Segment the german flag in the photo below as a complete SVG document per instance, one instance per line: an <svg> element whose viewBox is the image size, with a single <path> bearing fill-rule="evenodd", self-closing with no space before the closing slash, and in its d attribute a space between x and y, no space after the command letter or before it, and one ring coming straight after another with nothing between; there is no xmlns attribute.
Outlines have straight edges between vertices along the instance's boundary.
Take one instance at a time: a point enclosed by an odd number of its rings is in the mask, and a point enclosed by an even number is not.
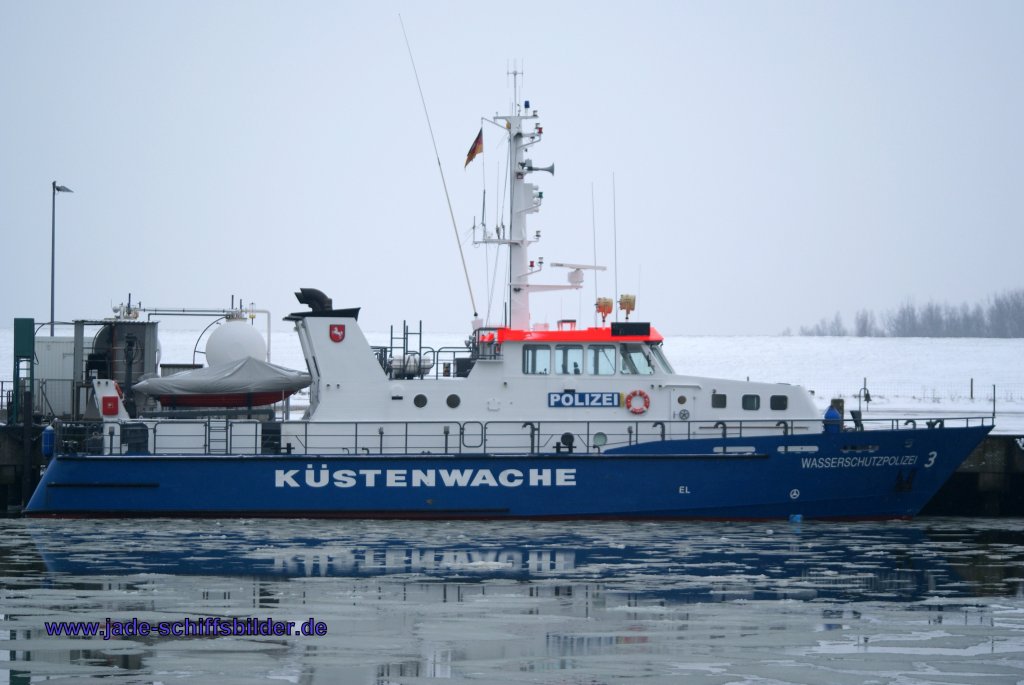
<svg viewBox="0 0 1024 685"><path fill-rule="evenodd" d="M482 126L479 132L471 146L467 154L467 157L464 166L464 168L479 154L483 153L483 147Z"/></svg>

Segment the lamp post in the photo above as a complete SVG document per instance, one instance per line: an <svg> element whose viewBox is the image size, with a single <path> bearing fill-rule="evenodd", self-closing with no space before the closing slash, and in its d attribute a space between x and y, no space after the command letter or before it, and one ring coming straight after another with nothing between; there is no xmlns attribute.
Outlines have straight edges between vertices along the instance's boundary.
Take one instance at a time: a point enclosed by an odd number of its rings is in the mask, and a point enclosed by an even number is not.
<svg viewBox="0 0 1024 685"><path fill-rule="evenodd" d="M858 390L858 410L862 409L861 408L861 399L866 404L864 405L869 405L872 400L871 396L866 384L866 377L865 379L862 388Z"/></svg>
<svg viewBox="0 0 1024 685"><path fill-rule="evenodd" d="M51 282L50 305L50 337L54 336L55 309L54 305L55 263L55 200L57 192L73 192L69 187L59 185L53 180L52 185L51 231Z"/></svg>

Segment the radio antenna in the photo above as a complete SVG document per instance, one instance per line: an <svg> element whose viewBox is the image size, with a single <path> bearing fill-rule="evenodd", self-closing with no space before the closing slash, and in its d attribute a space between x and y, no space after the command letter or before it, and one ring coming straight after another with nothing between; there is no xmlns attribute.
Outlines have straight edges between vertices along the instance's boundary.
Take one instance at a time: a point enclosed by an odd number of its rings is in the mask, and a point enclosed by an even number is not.
<svg viewBox="0 0 1024 685"><path fill-rule="evenodd" d="M591 188L592 222L593 264L597 266L597 248L596 217L594 191L594 184L592 181ZM597 272L595 269L594 278L595 305L599 295L597 276ZM596 327L598 323L598 313L595 306L594 315L594 326Z"/></svg>
<svg viewBox="0 0 1024 685"><path fill-rule="evenodd" d="M612 174L612 179L613 219L613 240L614 262L614 285L615 297L619 299L618 282L618 262L617 239L616 193L615 178L614 171ZM615 320L618 321L619 306L615 308Z"/></svg>
<svg viewBox="0 0 1024 685"><path fill-rule="evenodd" d="M507 71L506 76L512 78L513 99L511 111L516 115L520 114L520 104L519 100L520 90L520 85L524 83L525 72L524 71L524 62L512 59L510 67L507 61Z"/></svg>
<svg viewBox="0 0 1024 685"><path fill-rule="evenodd" d="M465 257L456 222L436 142L423 92L410 45L401 15L399 14L400 23L407 48L429 131L448 207L464 273L468 292L475 320L478 316L478 311L475 302Z"/></svg>

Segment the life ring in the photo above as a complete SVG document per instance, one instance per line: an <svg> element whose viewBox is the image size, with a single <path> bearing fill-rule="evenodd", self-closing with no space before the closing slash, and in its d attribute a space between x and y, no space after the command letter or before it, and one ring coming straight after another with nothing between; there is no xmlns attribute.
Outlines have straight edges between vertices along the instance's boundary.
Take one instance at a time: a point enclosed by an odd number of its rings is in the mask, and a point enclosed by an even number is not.
<svg viewBox="0 0 1024 685"><path fill-rule="evenodd" d="M643 413L650 407L650 399L645 391L639 389L633 391L626 396L625 405L630 412L638 415ZM642 404L638 403L635 407L633 401L638 398L642 399Z"/></svg>

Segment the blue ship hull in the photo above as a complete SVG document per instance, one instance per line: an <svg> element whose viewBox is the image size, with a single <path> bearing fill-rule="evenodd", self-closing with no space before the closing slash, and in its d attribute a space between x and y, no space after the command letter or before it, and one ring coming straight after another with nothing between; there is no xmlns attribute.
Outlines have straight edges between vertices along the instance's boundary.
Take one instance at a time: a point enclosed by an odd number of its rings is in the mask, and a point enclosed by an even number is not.
<svg viewBox="0 0 1024 685"><path fill-rule="evenodd" d="M533 454L230 456L192 455L57 456L51 462L25 511L30 516L109 516L430 518L437 519L506 518L736 519L774 519L798 516L809 519L865 519L915 516L992 428L985 425L959 428L860 431L801 436L777 436L657 441L617 448L598 454Z"/></svg>

